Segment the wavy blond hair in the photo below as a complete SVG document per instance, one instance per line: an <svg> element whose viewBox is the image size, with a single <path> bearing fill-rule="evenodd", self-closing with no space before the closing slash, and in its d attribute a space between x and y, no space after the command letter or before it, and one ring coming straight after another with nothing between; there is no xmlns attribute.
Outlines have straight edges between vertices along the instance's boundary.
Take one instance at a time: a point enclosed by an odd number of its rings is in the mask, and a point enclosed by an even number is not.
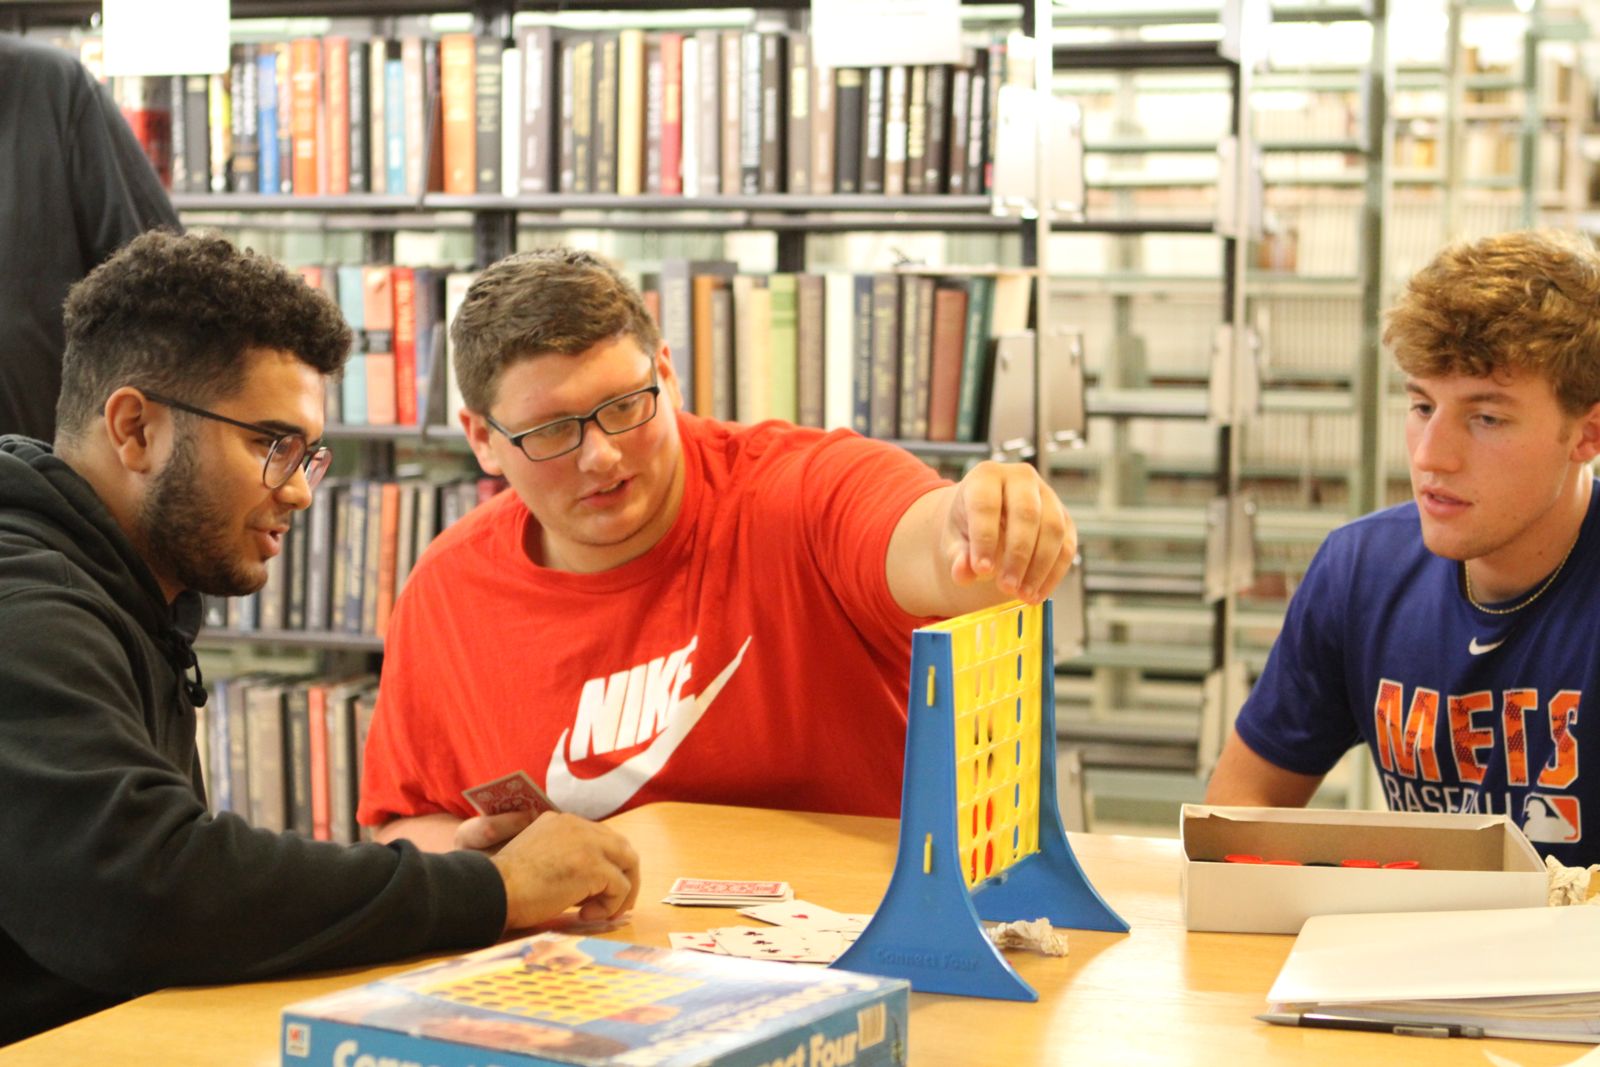
<svg viewBox="0 0 1600 1067"><path fill-rule="evenodd" d="M1504 233L1448 246L1413 276L1386 318L1383 337L1404 373L1418 377L1466 376L1487 377L1529 371L1549 381L1562 408L1574 416L1600 402L1600 254L1586 237L1558 230L1529 230Z"/></svg>

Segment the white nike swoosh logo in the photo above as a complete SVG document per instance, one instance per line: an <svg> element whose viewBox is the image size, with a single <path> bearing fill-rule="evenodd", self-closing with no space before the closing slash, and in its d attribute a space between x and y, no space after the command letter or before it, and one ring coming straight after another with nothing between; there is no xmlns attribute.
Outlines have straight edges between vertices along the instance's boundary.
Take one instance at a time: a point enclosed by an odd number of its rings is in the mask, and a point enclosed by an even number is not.
<svg viewBox="0 0 1600 1067"><path fill-rule="evenodd" d="M545 781L546 789L552 800L562 809L591 819L602 818L616 811L636 794L640 788L658 773L695 726L740 665L752 639L748 636L736 656L699 695L681 698L669 717L667 727L653 738L645 749L595 778L580 779L573 775L565 757L570 730L563 730L552 754Z"/></svg>
<svg viewBox="0 0 1600 1067"><path fill-rule="evenodd" d="M1470 640L1468 650L1471 655L1476 656L1484 654L1497 648L1504 643L1505 638L1486 644L1481 644L1475 636Z"/></svg>

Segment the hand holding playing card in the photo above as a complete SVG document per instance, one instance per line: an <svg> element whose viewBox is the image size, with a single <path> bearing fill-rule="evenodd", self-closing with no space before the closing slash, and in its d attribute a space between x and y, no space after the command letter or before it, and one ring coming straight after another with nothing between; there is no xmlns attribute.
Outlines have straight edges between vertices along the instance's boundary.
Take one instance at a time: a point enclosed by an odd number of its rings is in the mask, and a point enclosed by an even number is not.
<svg viewBox="0 0 1600 1067"><path fill-rule="evenodd" d="M639 856L621 835L607 827L570 814L546 813L508 842L492 859L505 881L507 905L506 930L526 929L577 906L579 918L590 920L612 918L633 907L639 888Z"/></svg>
<svg viewBox="0 0 1600 1067"><path fill-rule="evenodd" d="M494 815L507 812L528 810L536 816L544 812L561 810L525 771L519 770L462 791L463 796L480 815Z"/></svg>

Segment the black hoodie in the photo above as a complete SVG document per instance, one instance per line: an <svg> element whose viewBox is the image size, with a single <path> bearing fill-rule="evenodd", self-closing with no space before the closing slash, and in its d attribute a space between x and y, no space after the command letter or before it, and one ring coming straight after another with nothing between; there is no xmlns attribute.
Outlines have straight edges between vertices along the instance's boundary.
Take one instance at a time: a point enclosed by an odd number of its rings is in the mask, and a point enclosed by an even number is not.
<svg viewBox="0 0 1600 1067"><path fill-rule="evenodd" d="M0 437L0 1045L165 985L251 981L293 969L339 967L494 941L502 931L506 905L502 881L490 860L476 853L423 854L408 844L342 846L252 828L236 815L207 812L198 766L194 710L183 678L199 608L197 594L184 593L169 607L154 577L86 481L42 444L22 437Z"/></svg>

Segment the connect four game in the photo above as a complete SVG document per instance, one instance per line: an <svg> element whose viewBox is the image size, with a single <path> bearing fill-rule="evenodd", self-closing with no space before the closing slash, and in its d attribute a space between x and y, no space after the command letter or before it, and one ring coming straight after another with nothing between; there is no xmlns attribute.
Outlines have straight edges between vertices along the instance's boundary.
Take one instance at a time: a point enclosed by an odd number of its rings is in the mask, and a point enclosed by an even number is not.
<svg viewBox="0 0 1600 1067"><path fill-rule="evenodd" d="M290 1005L283 1010L281 1062L285 1067L358 1067L375 1064L426 1064L432 1067L597 1067L601 1064L658 1067L769 1067L784 1063L868 1067L905 1067L909 987L905 981L852 972L820 970L548 932L494 946Z"/></svg>
<svg viewBox="0 0 1600 1067"><path fill-rule="evenodd" d="M900 831L895 869L883 901L862 935L833 965L838 968L907 979L919 991L1033 1001L1038 997L987 938L980 922L1049 919L1053 926L1123 932L1129 928L1089 884L1067 842L1056 796L1053 645L1050 602L1035 607L1015 602L915 630Z"/></svg>

